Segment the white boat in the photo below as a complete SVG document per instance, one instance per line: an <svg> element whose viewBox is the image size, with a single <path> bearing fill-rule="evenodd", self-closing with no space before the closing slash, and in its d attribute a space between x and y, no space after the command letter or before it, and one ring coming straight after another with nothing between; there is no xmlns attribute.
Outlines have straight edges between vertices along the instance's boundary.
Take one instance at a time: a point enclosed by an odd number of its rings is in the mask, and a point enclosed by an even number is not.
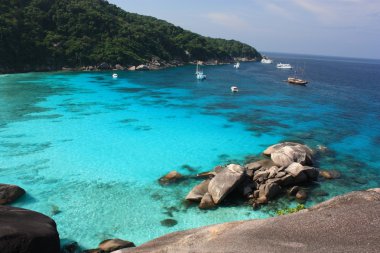
<svg viewBox="0 0 380 253"><path fill-rule="evenodd" d="M237 63L232 66L236 69L239 69L240 65L240 63L238 61Z"/></svg>
<svg viewBox="0 0 380 253"><path fill-rule="evenodd" d="M196 77L198 80L202 80L206 79L206 76L203 72L203 70L201 70L198 63L197 62L196 73L195 71Z"/></svg>
<svg viewBox="0 0 380 253"><path fill-rule="evenodd" d="M265 56L264 55L261 61L261 63L266 64L272 64L273 62L274 61Z"/></svg>
<svg viewBox="0 0 380 253"><path fill-rule="evenodd" d="M289 64L278 63L276 66L277 68L282 69L292 69L292 66Z"/></svg>
<svg viewBox="0 0 380 253"><path fill-rule="evenodd" d="M114 78L118 78L118 74L115 73L111 76Z"/></svg>
<svg viewBox="0 0 380 253"><path fill-rule="evenodd" d="M237 86L232 86L230 87L231 91L232 92L238 92L239 91Z"/></svg>

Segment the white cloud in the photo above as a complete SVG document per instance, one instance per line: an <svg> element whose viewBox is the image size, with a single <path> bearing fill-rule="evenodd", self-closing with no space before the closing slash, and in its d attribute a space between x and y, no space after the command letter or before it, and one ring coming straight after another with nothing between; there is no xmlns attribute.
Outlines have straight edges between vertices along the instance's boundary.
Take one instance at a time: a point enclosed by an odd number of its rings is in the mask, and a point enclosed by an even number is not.
<svg viewBox="0 0 380 253"><path fill-rule="evenodd" d="M227 13L219 12L214 12L210 13L207 13L205 16L208 20L215 24L228 28L235 29L239 29L248 28L249 24L240 17L236 15Z"/></svg>
<svg viewBox="0 0 380 253"><path fill-rule="evenodd" d="M282 17L286 18L290 20L295 20L295 16L292 14L295 14L277 4L273 2L271 3L265 3L265 6L268 11L272 13L276 16L280 15Z"/></svg>
<svg viewBox="0 0 380 253"><path fill-rule="evenodd" d="M330 23L335 22L335 21L337 17L336 12L332 10L331 6L325 5L321 3L321 1L318 2L309 0L293 0L294 5L295 4L302 9L314 15L321 21L324 23Z"/></svg>
<svg viewBox="0 0 380 253"><path fill-rule="evenodd" d="M334 25L338 26L343 25L348 27L351 26L364 26L368 23L373 23L368 19L376 18L376 14L380 13L380 1L364 0L337 0L333 1L329 0L292 0L292 2L295 6L308 13L316 17L319 22L325 25Z"/></svg>

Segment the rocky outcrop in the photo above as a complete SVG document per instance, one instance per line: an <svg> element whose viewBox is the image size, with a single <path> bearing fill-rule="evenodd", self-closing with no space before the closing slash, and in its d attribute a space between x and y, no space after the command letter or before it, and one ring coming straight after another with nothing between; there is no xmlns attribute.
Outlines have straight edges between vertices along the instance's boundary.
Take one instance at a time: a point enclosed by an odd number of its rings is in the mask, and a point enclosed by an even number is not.
<svg viewBox="0 0 380 253"><path fill-rule="evenodd" d="M256 208L260 204L264 204L273 199L293 186L303 184L317 180L319 173L318 169L304 164L312 164L312 150L305 145L290 142L286 142L271 146L264 151L265 155L270 155L272 159L265 159L247 164L243 166L232 164L225 167L219 166L215 167L214 171L201 174L213 178L209 181L205 181L193 188L191 192L187 195L186 199L199 202L203 200L199 208L214 208L214 206L206 204L212 199L215 205L219 205L235 188L242 198L246 198L250 199L250 203ZM307 199L307 192L304 190L297 195L297 191L293 194L298 200L303 201ZM208 192L211 196L204 197ZM280 155L284 155L283 159ZM282 164L282 166L277 165Z"/></svg>
<svg viewBox="0 0 380 253"><path fill-rule="evenodd" d="M303 165L313 165L312 157L312 153L313 153L311 149L305 145L295 143L291 143L285 142L287 143L281 143L267 149L264 154L270 153L271 160L278 166L288 167L291 163L295 162L299 163Z"/></svg>
<svg viewBox="0 0 380 253"><path fill-rule="evenodd" d="M146 243L136 248L124 249L114 252L121 253L158 252L198 252L202 253L215 252L239 252L244 253L267 252L291 253L296 252L329 252L333 253L344 252L378 252L380 245L379 235L380 231L380 188L366 191L359 191L336 197L313 207L295 213L262 220L252 220L227 223L172 233Z"/></svg>
<svg viewBox="0 0 380 253"><path fill-rule="evenodd" d="M18 252L27 253L58 253L60 250L60 245L59 236L57 231L55 222L45 215L32 211L24 209L6 206L0 206L0 253L14 253Z"/></svg>
<svg viewBox="0 0 380 253"><path fill-rule="evenodd" d="M149 70L149 67L147 65L141 64L142 65L138 65L135 70Z"/></svg>
<svg viewBox="0 0 380 253"><path fill-rule="evenodd" d="M25 190L18 186L14 185L4 184L0 184L0 205L10 203L14 201L20 197L24 194L25 194Z"/></svg>
<svg viewBox="0 0 380 253"><path fill-rule="evenodd" d="M211 180L206 180L201 183L195 186L189 193L186 197L186 200L195 201L201 201L201 200L206 193L208 192L208 188L210 181Z"/></svg>
<svg viewBox="0 0 380 253"><path fill-rule="evenodd" d="M202 198L200 202L199 207L201 209L211 209L215 207L215 204L211 194L207 192Z"/></svg>
<svg viewBox="0 0 380 253"><path fill-rule="evenodd" d="M211 180L208 186L208 190L215 204L219 204L231 191L235 189L238 184L242 181L244 174L244 168L239 165L234 164L230 164L213 178Z"/></svg>

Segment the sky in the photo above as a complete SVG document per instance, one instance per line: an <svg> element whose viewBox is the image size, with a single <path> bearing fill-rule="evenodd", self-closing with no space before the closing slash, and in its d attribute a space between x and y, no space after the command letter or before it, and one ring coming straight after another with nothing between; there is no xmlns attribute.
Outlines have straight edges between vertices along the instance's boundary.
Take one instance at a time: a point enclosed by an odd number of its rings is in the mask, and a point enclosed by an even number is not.
<svg viewBox="0 0 380 253"><path fill-rule="evenodd" d="M227 0L107 0L129 12L152 16L167 21L190 31L206 36L238 40L253 46L260 52L275 52L305 54L380 59L380 0Z"/></svg>

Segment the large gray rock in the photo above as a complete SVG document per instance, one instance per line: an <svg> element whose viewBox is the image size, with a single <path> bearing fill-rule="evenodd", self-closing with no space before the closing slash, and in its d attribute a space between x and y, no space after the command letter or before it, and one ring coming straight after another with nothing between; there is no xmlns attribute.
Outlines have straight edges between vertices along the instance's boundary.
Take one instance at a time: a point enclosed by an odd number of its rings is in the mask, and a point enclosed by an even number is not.
<svg viewBox="0 0 380 253"><path fill-rule="evenodd" d="M272 182L268 182L265 184L260 186L259 189L259 197L261 197L265 196L267 199L268 200L272 199L280 193L281 189L281 187L276 183Z"/></svg>
<svg viewBox="0 0 380 253"><path fill-rule="evenodd" d="M10 203L14 201L20 197L24 194L25 194L25 190L18 186L14 185L4 184L0 184L0 205Z"/></svg>
<svg viewBox="0 0 380 253"><path fill-rule="evenodd" d="M225 252L253 253L258 252L286 253L321 252L337 253L344 252L379 252L380 246L379 236L380 232L380 189L368 191L359 191L336 197L313 207L293 214L258 220L241 221L221 224L172 233L143 244L139 247L117 251L119 253L156 252L198 252L202 253Z"/></svg>
<svg viewBox="0 0 380 253"><path fill-rule="evenodd" d="M319 172L318 171L316 168L307 166L303 166L302 164L294 162L295 163L290 164L284 171L291 175L295 178L295 183L304 183L302 182L317 180Z"/></svg>
<svg viewBox="0 0 380 253"><path fill-rule="evenodd" d="M127 248L131 247L135 247L135 244L132 242L124 240L118 239L109 239L102 241L99 245L99 249L106 253L109 252L115 251L119 249Z"/></svg>
<svg viewBox="0 0 380 253"><path fill-rule="evenodd" d="M304 170L304 166L303 165L299 163L294 162L288 166L285 170L286 172L290 174L294 177L297 177L301 172L302 174Z"/></svg>
<svg viewBox="0 0 380 253"><path fill-rule="evenodd" d="M246 164L245 167L248 171L253 171L253 172L259 169L266 169L271 167L275 165L274 164L272 160L267 159L263 159L258 161Z"/></svg>
<svg viewBox="0 0 380 253"><path fill-rule="evenodd" d="M312 165L312 150L305 145L299 144L297 145L292 145L284 146L278 149L271 153L271 158L273 162L277 165L281 167L286 167L290 165L291 163L295 162L299 163L303 165Z"/></svg>
<svg viewBox="0 0 380 253"><path fill-rule="evenodd" d="M282 148L286 146L295 146L302 145L302 144L291 142L282 142L284 143L279 143L268 147L268 148L263 151L263 154L267 156L270 156L272 153L277 151Z"/></svg>
<svg viewBox="0 0 380 253"><path fill-rule="evenodd" d="M215 204L210 193L207 192L203 197L201 200L200 205L199 203L199 208L202 209L211 209L215 207Z"/></svg>
<svg viewBox="0 0 380 253"><path fill-rule="evenodd" d="M215 204L219 204L230 192L236 188L243 178L245 170L242 166L234 164L229 164L224 170L219 173L217 173L215 177L211 179L208 188L208 192L210 193Z"/></svg>
<svg viewBox="0 0 380 253"><path fill-rule="evenodd" d="M58 253L60 250L60 245L59 236L57 231L55 222L45 215L32 211L24 209L7 206L0 206L0 253Z"/></svg>
<svg viewBox="0 0 380 253"><path fill-rule="evenodd" d="M186 200L195 201L201 201L201 200L206 193L207 193L210 180L206 180L201 183L195 186L189 193L186 197Z"/></svg>

